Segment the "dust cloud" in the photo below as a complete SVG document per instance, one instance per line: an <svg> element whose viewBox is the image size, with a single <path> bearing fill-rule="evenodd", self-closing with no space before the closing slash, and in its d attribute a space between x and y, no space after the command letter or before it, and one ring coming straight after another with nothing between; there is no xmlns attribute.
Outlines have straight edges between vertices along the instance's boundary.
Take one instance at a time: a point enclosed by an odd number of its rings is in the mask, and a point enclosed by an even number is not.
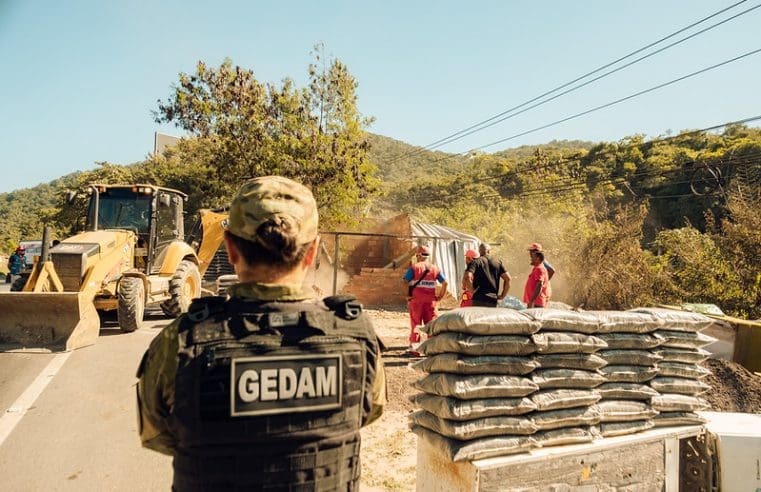
<svg viewBox="0 0 761 492"><path fill-rule="evenodd" d="M334 267L332 263L325 253L321 251L320 258L309 270L305 279L305 286L313 291L319 297L324 297L333 295L334 271ZM336 293L340 292L349 280L350 276L343 269L339 268L336 278Z"/></svg>
<svg viewBox="0 0 761 492"><path fill-rule="evenodd" d="M573 304L573 290L575 282L569 277L570 265L579 261L579 233L577 220L569 214L540 214L523 212L517 217L513 216L513 223L504 230L503 235L499 240L500 244L492 246L492 255L502 260L512 279L508 295L522 299L525 284L531 269L528 247L533 243L541 243L546 259L556 271L550 283L552 291L551 300Z"/></svg>

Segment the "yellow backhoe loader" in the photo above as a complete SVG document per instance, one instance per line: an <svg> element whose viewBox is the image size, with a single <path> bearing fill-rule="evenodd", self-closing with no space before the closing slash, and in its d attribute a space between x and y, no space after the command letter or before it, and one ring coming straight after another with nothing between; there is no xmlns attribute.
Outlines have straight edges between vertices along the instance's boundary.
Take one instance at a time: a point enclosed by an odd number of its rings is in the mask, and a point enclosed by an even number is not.
<svg viewBox="0 0 761 492"><path fill-rule="evenodd" d="M120 330L130 333L142 326L145 305L158 302L165 315L176 317L187 310L191 299L201 295L201 277L214 253L201 260L195 250L184 241L183 208L186 195L179 191L146 184L126 185L95 184L89 187L89 203L86 221L86 231L65 239L52 248L47 248L47 237L43 242L43 252L22 292L0 293L0 344L18 347L45 347L54 350L69 350L93 344L98 337L100 325L98 312L116 311ZM221 229L221 224L209 224L208 230ZM213 241L219 247L221 236Z"/></svg>

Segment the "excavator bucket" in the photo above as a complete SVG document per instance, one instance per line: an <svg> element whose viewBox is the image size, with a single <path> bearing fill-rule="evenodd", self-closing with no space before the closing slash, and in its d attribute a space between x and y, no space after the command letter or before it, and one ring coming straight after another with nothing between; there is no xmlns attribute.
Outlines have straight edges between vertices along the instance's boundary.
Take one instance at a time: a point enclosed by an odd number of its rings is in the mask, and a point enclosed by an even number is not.
<svg viewBox="0 0 761 492"><path fill-rule="evenodd" d="M9 292L0 294L0 346L4 349L48 349L52 351L67 351L94 344L99 336L100 320L94 305L92 294L80 292Z"/></svg>

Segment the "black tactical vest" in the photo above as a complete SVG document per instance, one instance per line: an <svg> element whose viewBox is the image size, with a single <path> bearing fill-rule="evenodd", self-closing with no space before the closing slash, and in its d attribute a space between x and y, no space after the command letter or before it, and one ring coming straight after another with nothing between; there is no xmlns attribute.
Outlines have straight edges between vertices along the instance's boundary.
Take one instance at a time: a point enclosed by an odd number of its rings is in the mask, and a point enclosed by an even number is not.
<svg viewBox="0 0 761 492"><path fill-rule="evenodd" d="M372 405L372 389L379 352L376 336L360 305L351 299L327 298L324 304L296 302L258 302L239 299L204 298L195 301L179 326L179 355L175 386L175 399L170 421L173 433L178 440L174 461L174 490L346 491L359 489L360 427L367 421Z"/></svg>

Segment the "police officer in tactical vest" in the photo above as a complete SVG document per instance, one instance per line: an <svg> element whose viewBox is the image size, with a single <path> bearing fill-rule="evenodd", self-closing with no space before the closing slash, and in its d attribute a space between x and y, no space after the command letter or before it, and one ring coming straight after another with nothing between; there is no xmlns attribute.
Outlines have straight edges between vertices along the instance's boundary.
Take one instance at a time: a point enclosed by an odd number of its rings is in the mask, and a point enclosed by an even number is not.
<svg viewBox="0 0 761 492"><path fill-rule="evenodd" d="M173 490L286 490L291 491L358 490L360 475L360 427L380 417L385 401L385 380L378 342L370 322L354 298L346 296L314 300L301 285L318 252L318 211L312 194L306 187L286 178L271 176L254 179L243 186L233 200L224 244L241 283L229 289L229 298L210 297L194 300L188 313L166 327L153 341L140 364L137 389L141 440L144 447L175 456Z"/></svg>

